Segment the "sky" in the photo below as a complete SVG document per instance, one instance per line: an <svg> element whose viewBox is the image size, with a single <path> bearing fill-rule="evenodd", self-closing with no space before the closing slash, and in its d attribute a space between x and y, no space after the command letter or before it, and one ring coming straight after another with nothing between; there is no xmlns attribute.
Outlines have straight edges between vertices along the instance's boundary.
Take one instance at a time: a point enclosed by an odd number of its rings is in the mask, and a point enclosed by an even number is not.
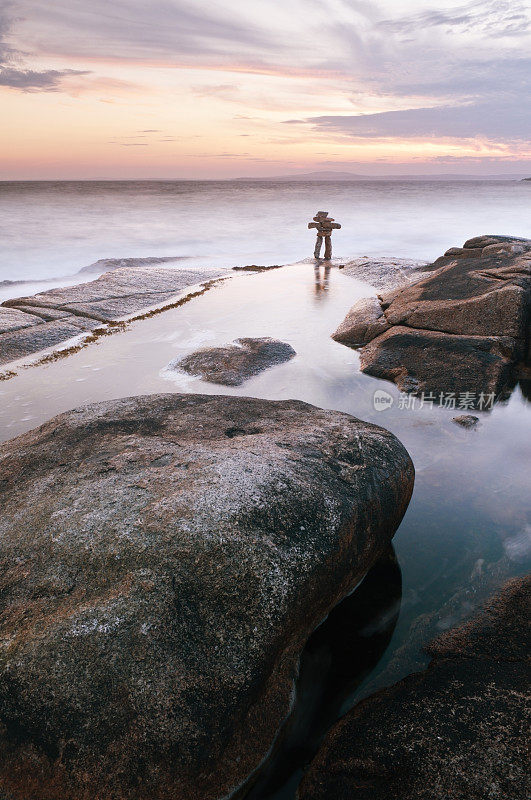
<svg viewBox="0 0 531 800"><path fill-rule="evenodd" d="M527 0L391 0L126 0L0 0L0 179L198 179L272 176L331 170L368 175L469 174L531 174L531 6Z"/></svg>

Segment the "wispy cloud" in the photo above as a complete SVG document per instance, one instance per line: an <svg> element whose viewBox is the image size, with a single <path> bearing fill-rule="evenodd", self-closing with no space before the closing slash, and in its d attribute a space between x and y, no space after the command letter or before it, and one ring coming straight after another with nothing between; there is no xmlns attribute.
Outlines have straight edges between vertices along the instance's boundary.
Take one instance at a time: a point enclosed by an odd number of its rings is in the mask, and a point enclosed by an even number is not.
<svg viewBox="0 0 531 800"><path fill-rule="evenodd" d="M56 91L60 89L65 78L90 74L85 70L75 70L71 69L61 70L50 69L41 71L23 68L22 62L22 54L10 45L8 41L12 23L6 14L5 10L0 10L0 85L25 92L50 91Z"/></svg>
<svg viewBox="0 0 531 800"><path fill-rule="evenodd" d="M218 97L227 100L233 100L239 91L239 87L235 83L229 84L220 84L212 85L208 84L200 85L195 85L191 87L193 93L200 97Z"/></svg>
<svg viewBox="0 0 531 800"><path fill-rule="evenodd" d="M303 121L287 120L286 124L309 124L323 130L328 130L355 138L376 138L391 137L408 138L445 137L461 139L473 139L482 137L495 140L529 140L530 120L528 108L520 97L515 96L457 106L443 106L431 108L418 108L364 115L326 116L313 117Z"/></svg>
<svg viewBox="0 0 531 800"><path fill-rule="evenodd" d="M54 70L37 71L31 70L22 70L9 67L0 67L0 86L4 86L28 92L47 91L57 91L62 88L65 78L73 76L88 75L89 71L69 70L58 71Z"/></svg>
<svg viewBox="0 0 531 800"><path fill-rule="evenodd" d="M530 14L529 5L515 0L476 0L458 7L432 9L392 19L384 19L379 24L380 28L392 33L407 35L417 35L419 30L430 28L441 28L450 33L462 32L492 36L520 36L530 30Z"/></svg>
<svg viewBox="0 0 531 800"><path fill-rule="evenodd" d="M179 57L186 54L205 55L227 55L237 46L249 50L266 47L270 44L267 32L254 23L252 10L247 15L242 5L236 13L230 5L217 7L208 2L191 3L186 0L153 0L149 4L139 0L114 0L111 6L107 0L55 0L51 3L47 0L12 0L26 19L27 34L41 50L49 49L55 54L95 57L108 57L111 53L116 57L132 60L168 56Z"/></svg>

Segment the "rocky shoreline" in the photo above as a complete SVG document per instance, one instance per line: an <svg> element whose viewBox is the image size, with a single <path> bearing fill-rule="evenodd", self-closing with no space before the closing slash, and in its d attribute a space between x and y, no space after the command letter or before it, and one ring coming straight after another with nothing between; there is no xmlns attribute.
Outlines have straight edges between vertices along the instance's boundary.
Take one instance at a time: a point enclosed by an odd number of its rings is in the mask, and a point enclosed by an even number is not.
<svg viewBox="0 0 531 800"><path fill-rule="evenodd" d="M529 356L529 333L531 298L531 240L499 236L480 236L467 241L463 248L451 248L431 265L423 267L419 279L409 286L359 301L332 335L336 341L360 350L362 372L392 381L403 391L431 394L448 393L492 394L499 396L514 385L515 366Z"/></svg>
<svg viewBox="0 0 531 800"><path fill-rule="evenodd" d="M106 330L121 321L141 317L149 308L163 310L188 292L204 291L216 281L233 275L260 273L283 268L282 265L263 266L253 265L229 268L178 269L162 266L166 261L175 262L179 259L173 258L103 259L80 271L88 273L103 269L108 270L92 281L62 288L49 289L32 296L20 297L4 301L0 306L0 366L63 344L76 337ZM424 262L402 259L361 257L339 265L345 274L381 289L400 288L419 279Z"/></svg>
<svg viewBox="0 0 531 800"><path fill-rule="evenodd" d="M350 643L331 656L324 641L340 603L370 570L400 588L400 572L389 545L411 498L414 472L410 456L394 434L351 416L299 402L191 394L157 394L82 406L0 446L0 743L0 800L217 800L228 795L259 800L272 770L289 768L290 749L274 759L275 744L286 737L303 767L311 763L299 790L300 800L355 798L372 800L524 798L522 699L525 691L524 617L530 582L514 578L472 621L461 623L479 599L477 571L487 597L511 574L503 563L496 575L478 559L465 591L446 600L454 627L428 645L429 669L421 647L437 632L437 612L426 613L362 700L337 724L341 705L352 690L352 663L357 659L374 667L388 643L398 615L399 600L380 609L388 615L375 653L361 657L372 623L367 607L376 601L363 582L346 615L359 614ZM360 351L362 370L412 393L494 393L498 399L508 396L529 347L531 240L484 235L448 251L431 265L407 260L358 258L333 267L378 289L379 295L358 300L332 338ZM199 284L203 292L221 271L178 271L155 264L109 264L109 272L88 283L5 302L0 313L0 351L5 363L92 331L164 305ZM231 388L297 355L288 341L249 337L181 356L167 367ZM298 667L303 697L309 682L330 681L337 693L293 704ZM455 435L478 440L487 426L468 413L453 417ZM267 271L253 264L247 272Z"/></svg>
<svg viewBox="0 0 531 800"><path fill-rule="evenodd" d="M60 344L80 334L90 332L102 326L144 312L149 308L163 305L196 285L200 290L209 282L224 276L230 271L217 268L196 270L166 268L155 265L133 267L116 267L92 281L69 287L51 289L33 296L23 297L5 301L0 307L0 365L5 364Z"/></svg>

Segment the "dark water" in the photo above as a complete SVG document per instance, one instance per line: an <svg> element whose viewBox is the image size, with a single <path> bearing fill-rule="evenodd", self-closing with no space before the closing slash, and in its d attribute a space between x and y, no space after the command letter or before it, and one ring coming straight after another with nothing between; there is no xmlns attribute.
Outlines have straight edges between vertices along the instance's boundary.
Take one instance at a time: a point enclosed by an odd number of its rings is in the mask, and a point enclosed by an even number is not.
<svg viewBox="0 0 531 800"><path fill-rule="evenodd" d="M292 800L301 771L330 724L363 696L426 665L422 645L466 616L507 577L529 570L531 549L530 484L531 439L529 432L531 409L526 388L517 384L508 398L489 411L479 412L480 422L476 430L464 430L451 421L459 409L405 407L395 386L359 373L359 355L329 338L356 298L370 293L371 289L333 268L325 284L322 274L316 281L312 264L302 264L264 274L239 276L181 307L136 324L62 361L19 371L17 377L0 384L0 438L6 439L34 427L58 413L84 403L132 395L180 391L253 396L274 399L297 398L325 408L341 410L389 429L398 436L410 453L417 473L412 501L393 542L397 564L391 559L376 566L355 594L338 606L309 642L303 657L294 718L287 725L285 741L278 744L273 759L249 797ZM267 371L236 388L219 387L166 369L169 362L202 346L226 344L241 336L274 336L290 343L298 354L292 361ZM393 396L393 406L382 412L374 408L374 392L385 389Z"/></svg>
<svg viewBox="0 0 531 800"><path fill-rule="evenodd" d="M280 800L293 798L306 766L317 752L324 736L332 725L340 716L344 704L350 705L350 699L364 680L371 674L389 645L399 614L402 584L400 568L393 549L378 561L367 574L360 587L335 608L309 639L301 658L294 709L279 738L279 745L257 777L238 796L249 800L262 800L269 797Z"/></svg>

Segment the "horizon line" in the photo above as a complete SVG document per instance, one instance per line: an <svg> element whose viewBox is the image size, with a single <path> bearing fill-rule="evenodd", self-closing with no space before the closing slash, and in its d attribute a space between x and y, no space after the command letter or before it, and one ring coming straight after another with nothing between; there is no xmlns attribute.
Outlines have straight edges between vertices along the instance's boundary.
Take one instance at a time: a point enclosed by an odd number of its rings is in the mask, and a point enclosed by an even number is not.
<svg viewBox="0 0 531 800"><path fill-rule="evenodd" d="M154 177L130 177L126 178L114 177L72 177L20 178L0 178L0 183L37 183L60 182L111 182L115 183L138 182L219 182L242 181L287 181L306 177L305 173L295 173L282 175L264 176L239 176L210 178L200 177L170 177L166 178ZM341 183L356 182L367 180L381 180L392 179L415 180L419 181L432 179L451 180L462 178L469 180L486 180L490 179L525 180L531 177L525 172L511 173L490 173L483 175L476 175L469 173L426 173L410 175L406 173L396 174L353 174L351 178L342 178ZM308 178L308 182L334 182L336 178L332 176L324 178ZM345 175L340 171L337 175ZM517 177L522 174L522 178Z"/></svg>

